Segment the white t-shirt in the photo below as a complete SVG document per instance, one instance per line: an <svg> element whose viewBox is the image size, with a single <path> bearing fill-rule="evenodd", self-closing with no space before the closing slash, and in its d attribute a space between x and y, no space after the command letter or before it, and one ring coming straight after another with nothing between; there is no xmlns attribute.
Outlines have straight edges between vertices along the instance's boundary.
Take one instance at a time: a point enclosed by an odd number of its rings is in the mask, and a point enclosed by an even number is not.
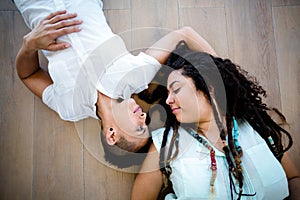
<svg viewBox="0 0 300 200"><path fill-rule="evenodd" d="M54 83L47 87L43 92L42 99L44 103L57 112L63 120L76 121L89 117L97 118L96 114L97 90L106 95L112 98L130 98L131 94L139 92L147 88L147 86L161 66L159 62L152 57L142 53L136 56L129 53L122 39L112 32L106 21L103 11L103 4L101 0L38 0L15 0L16 5L23 17L26 24L31 29L37 25L39 21L51 13L58 10L67 10L68 13L77 12L78 18L83 20L82 28L81 32L69 34L58 38L58 42L63 41L70 43L71 47L65 50L55 52L43 51L48 60L48 71Z"/></svg>
<svg viewBox="0 0 300 200"><path fill-rule="evenodd" d="M242 199L250 199L281 200L288 196L288 185L285 173L281 165L269 149L265 142L249 124L246 122L239 125L239 136L238 141L243 150L242 163L244 180L243 193L251 194L256 193L256 196L242 196ZM211 174L210 165L211 163L209 150L201 144L182 128L179 128L179 155L171 163L172 172L170 178L173 184L173 187L177 197L169 195L167 199L188 199L190 200L209 199L210 195L210 184ZM230 188L228 170L228 165L224 154L215 148L214 149L216 153L217 169L217 176L215 182L216 195L214 199L224 200L225 199L231 199L230 194ZM160 149L164 128L153 131L153 141L158 151ZM238 196L233 191L234 199ZM169 132L169 142L172 134ZM236 191L238 191L238 186L236 183ZM170 146L168 141L167 148Z"/></svg>

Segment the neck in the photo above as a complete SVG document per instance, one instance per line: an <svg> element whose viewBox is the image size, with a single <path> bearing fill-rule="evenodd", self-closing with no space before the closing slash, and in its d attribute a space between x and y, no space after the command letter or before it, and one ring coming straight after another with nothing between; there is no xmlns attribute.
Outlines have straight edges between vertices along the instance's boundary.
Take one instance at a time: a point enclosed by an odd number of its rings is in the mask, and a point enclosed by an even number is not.
<svg viewBox="0 0 300 200"><path fill-rule="evenodd" d="M108 124L111 114L112 107L111 102L112 104L112 99L109 97L103 94L98 91L98 96L96 104L97 108L97 114L101 119L103 124Z"/></svg>
<svg viewBox="0 0 300 200"><path fill-rule="evenodd" d="M221 142L220 135L220 131L218 127L214 118L210 120L205 122L198 123L197 132L207 138L210 142L210 143L220 150L221 148L218 147L218 143Z"/></svg>

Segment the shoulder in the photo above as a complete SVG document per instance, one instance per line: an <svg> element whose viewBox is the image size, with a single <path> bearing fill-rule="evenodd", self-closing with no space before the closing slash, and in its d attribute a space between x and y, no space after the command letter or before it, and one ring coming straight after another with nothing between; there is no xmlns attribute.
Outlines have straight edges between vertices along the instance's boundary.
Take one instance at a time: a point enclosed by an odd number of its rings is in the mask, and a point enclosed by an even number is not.
<svg viewBox="0 0 300 200"><path fill-rule="evenodd" d="M158 151L159 151L161 146L164 133L165 129L166 128L161 128L154 130L152 133L152 139L155 146L157 150Z"/></svg>
<svg viewBox="0 0 300 200"><path fill-rule="evenodd" d="M249 123L245 120L238 120L239 138L239 140L245 141L249 146L252 146L256 144L265 143L264 139L257 133Z"/></svg>

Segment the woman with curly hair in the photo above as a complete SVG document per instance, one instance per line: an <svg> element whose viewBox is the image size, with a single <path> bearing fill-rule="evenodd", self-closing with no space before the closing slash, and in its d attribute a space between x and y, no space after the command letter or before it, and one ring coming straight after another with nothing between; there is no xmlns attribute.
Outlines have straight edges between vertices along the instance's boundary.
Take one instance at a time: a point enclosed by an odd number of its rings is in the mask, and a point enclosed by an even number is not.
<svg viewBox="0 0 300 200"><path fill-rule="evenodd" d="M275 122L267 112L274 110L285 121L284 116L276 109L270 108L262 101L262 97L266 96L266 91L257 83L255 78L251 77L243 70L228 59L221 59L205 53L192 50L182 41L168 58L166 65L172 69L168 74L167 86L168 94L166 101L170 108L165 127L152 132L153 144L143 165L134 183L132 194L132 199L157 199L164 186L173 186L173 193L168 194L165 199L283 199L289 196L289 189L288 178L299 183L299 174L285 152L292 146L292 139L289 133ZM290 191L290 196L295 195L294 191Z"/></svg>

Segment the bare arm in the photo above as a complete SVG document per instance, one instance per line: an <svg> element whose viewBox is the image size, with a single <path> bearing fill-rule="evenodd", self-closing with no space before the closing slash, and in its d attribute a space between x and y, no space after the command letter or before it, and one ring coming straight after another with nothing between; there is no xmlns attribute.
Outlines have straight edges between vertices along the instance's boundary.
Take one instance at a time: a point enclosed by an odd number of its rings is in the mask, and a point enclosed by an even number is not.
<svg viewBox="0 0 300 200"><path fill-rule="evenodd" d="M39 23L31 32L24 36L22 46L19 51L16 58L16 67L18 75L25 85L36 95L41 98L43 92L46 87L52 84L52 80L48 73L41 69L39 65L38 55L38 51L43 49L44 50L56 51L61 50L68 48L71 45L67 43L56 43L56 38L61 36L67 34L80 31L80 28L74 26L83 23L79 20L71 20L78 15L74 14L66 14L66 11L56 11L58 12L52 13Z"/></svg>
<svg viewBox="0 0 300 200"><path fill-rule="evenodd" d="M173 31L162 38L149 48L145 53L157 59L161 64L165 63L171 52L175 49L177 44L181 41L184 40L188 45L191 49L206 52L216 57L216 53L209 43L194 30L190 27L183 27L183 28Z"/></svg>
<svg viewBox="0 0 300 200"><path fill-rule="evenodd" d="M159 168L159 154L156 149L153 143L150 148L147 156L144 162L140 171L135 180L132 191L131 198L133 200L141 200L139 199L148 200L156 200L158 196L163 183L162 180L162 174Z"/></svg>
<svg viewBox="0 0 300 200"><path fill-rule="evenodd" d="M288 181L289 189L290 194L288 199L291 200L296 199L300 199L300 176L298 171L292 160L290 158L288 154L286 153L285 153L282 159L281 163L284 169L287 176Z"/></svg>

